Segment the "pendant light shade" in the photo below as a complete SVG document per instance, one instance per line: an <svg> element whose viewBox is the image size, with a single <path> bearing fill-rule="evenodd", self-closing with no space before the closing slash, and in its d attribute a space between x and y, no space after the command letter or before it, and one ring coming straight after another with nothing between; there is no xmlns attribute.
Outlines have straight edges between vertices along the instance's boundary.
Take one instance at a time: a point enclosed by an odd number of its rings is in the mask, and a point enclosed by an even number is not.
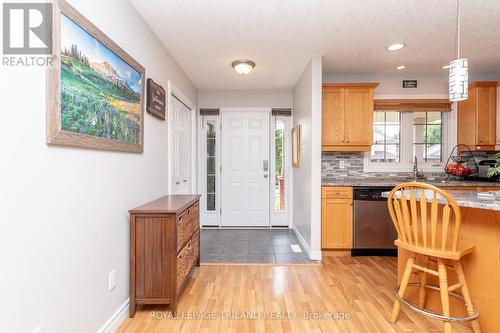
<svg viewBox="0 0 500 333"><path fill-rule="evenodd" d="M460 0L457 0L457 31L456 35L457 39L456 45L457 49L457 59L450 62L449 67L449 101L455 102L462 101L468 99L468 59L460 58Z"/></svg>
<svg viewBox="0 0 500 333"><path fill-rule="evenodd" d="M450 62L449 67L449 100L453 102L456 101L456 102L461 101L468 99L468 59L457 59Z"/></svg>

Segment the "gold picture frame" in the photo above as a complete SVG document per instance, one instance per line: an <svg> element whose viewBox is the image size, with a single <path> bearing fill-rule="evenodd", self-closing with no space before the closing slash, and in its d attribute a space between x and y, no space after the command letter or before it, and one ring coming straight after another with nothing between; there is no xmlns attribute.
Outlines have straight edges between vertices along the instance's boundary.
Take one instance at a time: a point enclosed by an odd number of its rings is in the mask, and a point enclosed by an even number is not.
<svg viewBox="0 0 500 333"><path fill-rule="evenodd" d="M47 115L46 142L50 145L60 145L102 150L142 153L144 138L145 70L142 66L86 18L64 0L54 0L53 5L53 58L53 64L47 68ZM93 42L94 48L90 47Z"/></svg>
<svg viewBox="0 0 500 333"><path fill-rule="evenodd" d="M301 167L300 166L300 158L301 136L301 127L302 126L298 125L292 128L292 167L297 168Z"/></svg>

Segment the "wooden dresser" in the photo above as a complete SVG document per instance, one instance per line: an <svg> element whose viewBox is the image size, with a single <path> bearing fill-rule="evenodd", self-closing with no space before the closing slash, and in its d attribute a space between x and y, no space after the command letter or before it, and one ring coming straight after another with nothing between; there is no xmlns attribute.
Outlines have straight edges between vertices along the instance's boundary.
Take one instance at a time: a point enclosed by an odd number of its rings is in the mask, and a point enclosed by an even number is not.
<svg viewBox="0 0 500 333"><path fill-rule="evenodd" d="M175 317L178 298L190 272L194 265L199 266L200 250L199 215L199 195L171 195L159 199L136 208L129 211L130 215L130 317L134 317L137 304L169 304L172 312Z"/></svg>

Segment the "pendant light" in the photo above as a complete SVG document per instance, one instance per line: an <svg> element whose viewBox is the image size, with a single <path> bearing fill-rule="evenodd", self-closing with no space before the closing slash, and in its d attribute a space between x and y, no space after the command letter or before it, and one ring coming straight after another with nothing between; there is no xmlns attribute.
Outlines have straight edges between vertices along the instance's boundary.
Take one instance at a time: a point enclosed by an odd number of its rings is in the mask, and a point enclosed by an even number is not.
<svg viewBox="0 0 500 333"><path fill-rule="evenodd" d="M460 0L457 0L457 31L456 35L457 39L457 58L449 63L449 101L454 102L462 101L468 99L468 59L460 58Z"/></svg>

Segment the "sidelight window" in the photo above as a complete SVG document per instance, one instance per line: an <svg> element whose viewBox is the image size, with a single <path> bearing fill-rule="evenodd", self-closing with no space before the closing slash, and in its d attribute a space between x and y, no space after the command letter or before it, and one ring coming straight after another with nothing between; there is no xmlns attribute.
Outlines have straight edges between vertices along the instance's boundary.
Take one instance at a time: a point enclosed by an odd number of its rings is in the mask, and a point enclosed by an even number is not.
<svg viewBox="0 0 500 333"><path fill-rule="evenodd" d="M206 203L207 211L216 211L216 120L207 120L205 128L206 142L206 182L207 186L206 193Z"/></svg>
<svg viewBox="0 0 500 333"><path fill-rule="evenodd" d="M283 212L285 209L285 155L284 157L285 150L285 146L284 133L285 125L284 120L279 118L275 118L275 179L274 181L275 209L276 212Z"/></svg>

